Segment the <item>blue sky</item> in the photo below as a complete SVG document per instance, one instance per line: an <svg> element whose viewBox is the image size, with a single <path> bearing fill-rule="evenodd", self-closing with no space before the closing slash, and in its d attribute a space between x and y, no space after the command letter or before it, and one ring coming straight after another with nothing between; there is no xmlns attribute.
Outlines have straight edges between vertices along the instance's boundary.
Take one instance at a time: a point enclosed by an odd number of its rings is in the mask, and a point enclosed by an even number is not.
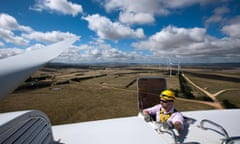
<svg viewBox="0 0 240 144"><path fill-rule="evenodd" d="M167 63L170 61L173 63L224 62L240 62L240 2L237 0L120 0L24 0L20 2L19 0L0 0L0 59L36 49L41 48L46 45L60 41L67 38L76 37L80 39L71 47L54 60L54 62L77 63L125 62L136 63Z"/></svg>

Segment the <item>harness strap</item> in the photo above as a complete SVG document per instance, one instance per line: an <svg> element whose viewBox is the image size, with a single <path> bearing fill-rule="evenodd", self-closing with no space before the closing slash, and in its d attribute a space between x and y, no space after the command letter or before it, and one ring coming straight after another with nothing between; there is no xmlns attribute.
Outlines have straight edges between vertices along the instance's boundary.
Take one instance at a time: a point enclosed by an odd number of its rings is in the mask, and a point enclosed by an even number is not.
<svg viewBox="0 0 240 144"><path fill-rule="evenodd" d="M160 110L160 122L163 122L161 123L165 122L171 117L172 113L172 112L165 114L164 113L164 112L161 108ZM178 110L174 109L173 113L178 112L176 111Z"/></svg>

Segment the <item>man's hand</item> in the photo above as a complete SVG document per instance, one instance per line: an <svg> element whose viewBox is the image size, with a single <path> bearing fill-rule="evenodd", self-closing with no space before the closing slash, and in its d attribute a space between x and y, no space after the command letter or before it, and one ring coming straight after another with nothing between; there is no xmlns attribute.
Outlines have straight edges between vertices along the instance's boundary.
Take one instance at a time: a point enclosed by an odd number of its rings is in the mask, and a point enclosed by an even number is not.
<svg viewBox="0 0 240 144"><path fill-rule="evenodd" d="M150 122L151 120L151 119L150 115L146 114L144 114L144 119L146 122Z"/></svg>
<svg viewBox="0 0 240 144"><path fill-rule="evenodd" d="M143 110L142 113L144 117L144 119L146 122L150 122L151 121L151 117L148 112L149 111Z"/></svg>

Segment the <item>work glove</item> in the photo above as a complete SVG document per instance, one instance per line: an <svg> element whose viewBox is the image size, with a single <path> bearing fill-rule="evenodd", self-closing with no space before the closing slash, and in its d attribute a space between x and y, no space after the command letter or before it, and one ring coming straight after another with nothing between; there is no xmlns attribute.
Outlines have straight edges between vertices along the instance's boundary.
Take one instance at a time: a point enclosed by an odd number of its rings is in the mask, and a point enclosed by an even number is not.
<svg viewBox="0 0 240 144"><path fill-rule="evenodd" d="M162 125L164 129L169 129L167 130L174 129L174 125L171 121L167 121L162 124Z"/></svg>
<svg viewBox="0 0 240 144"><path fill-rule="evenodd" d="M144 115L144 119L146 122L150 122L151 120L151 119L150 115L146 114L148 115Z"/></svg>

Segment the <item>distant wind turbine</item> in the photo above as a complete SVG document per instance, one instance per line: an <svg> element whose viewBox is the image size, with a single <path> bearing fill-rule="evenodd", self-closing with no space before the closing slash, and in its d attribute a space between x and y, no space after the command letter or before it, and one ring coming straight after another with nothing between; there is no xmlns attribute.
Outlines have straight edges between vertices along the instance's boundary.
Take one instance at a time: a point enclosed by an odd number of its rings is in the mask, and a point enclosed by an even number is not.
<svg viewBox="0 0 240 144"><path fill-rule="evenodd" d="M172 63L171 59L169 58L168 57L167 70L168 72L169 70L169 75L171 78L172 74L172 66L177 66L178 72L179 75L180 73L180 71L181 67L178 61L177 65L176 63Z"/></svg>
<svg viewBox="0 0 240 144"><path fill-rule="evenodd" d="M172 66L171 68L172 63L170 58L168 58L168 68L170 78L172 75Z"/></svg>

